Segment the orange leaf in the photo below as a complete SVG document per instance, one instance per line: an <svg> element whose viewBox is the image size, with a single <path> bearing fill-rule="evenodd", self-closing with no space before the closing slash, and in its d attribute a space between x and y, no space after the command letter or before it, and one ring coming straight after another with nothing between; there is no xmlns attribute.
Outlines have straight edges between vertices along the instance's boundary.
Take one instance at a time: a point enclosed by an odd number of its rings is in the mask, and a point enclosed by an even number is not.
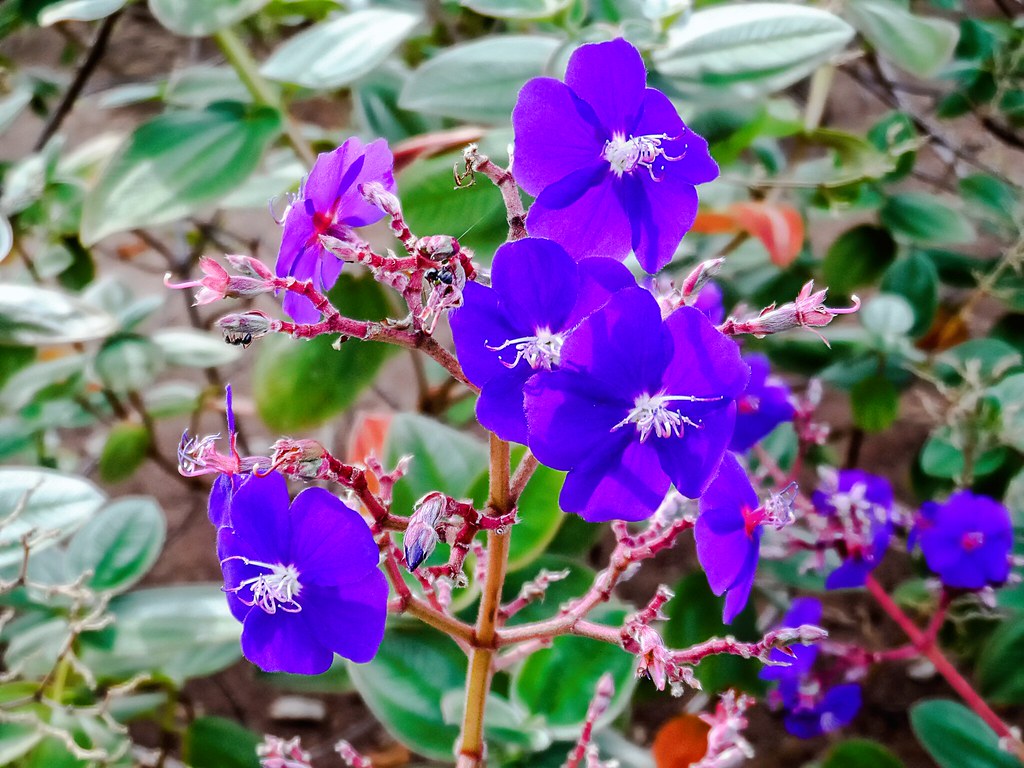
<svg viewBox="0 0 1024 768"><path fill-rule="evenodd" d="M362 463L371 455L383 460L383 453L386 439L392 416L388 414L381 414L363 413L358 416L350 437L347 452L347 462L352 463ZM367 479L370 490L375 493L380 489L374 474L367 472Z"/></svg>
<svg viewBox="0 0 1024 768"><path fill-rule="evenodd" d="M419 158L432 156L479 141L485 133L485 129L477 126L463 126L457 128L418 135L402 141L393 146L394 167L396 171L401 170Z"/></svg>
<svg viewBox="0 0 1024 768"><path fill-rule="evenodd" d="M652 752L657 768L686 768L702 759L707 751L707 739L710 726L694 714L682 714L671 719L664 723L657 733L652 746Z"/></svg>
<svg viewBox="0 0 1024 768"><path fill-rule="evenodd" d="M729 210L741 227L762 242L769 252L772 262L780 267L785 268L796 258L802 247L805 235L804 222L798 210L788 205L770 203L748 202L732 204Z"/></svg>
<svg viewBox="0 0 1024 768"><path fill-rule="evenodd" d="M692 232L710 235L735 233L742 230L734 216L721 212L699 210L691 230Z"/></svg>

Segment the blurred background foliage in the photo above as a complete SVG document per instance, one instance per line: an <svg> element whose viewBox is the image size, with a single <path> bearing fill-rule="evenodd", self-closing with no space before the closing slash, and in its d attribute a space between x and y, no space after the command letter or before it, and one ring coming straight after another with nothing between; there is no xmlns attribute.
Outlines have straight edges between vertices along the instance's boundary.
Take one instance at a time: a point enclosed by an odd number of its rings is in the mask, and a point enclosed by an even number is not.
<svg viewBox="0 0 1024 768"><path fill-rule="evenodd" d="M411 473L395 490L399 508L434 488L468 498L486 487L485 445L471 428L472 401L431 366L379 346L268 339L246 354L209 332L221 308L197 308L160 287L162 273L188 280L201 256L241 252L272 260L279 240L275 220L315 156L351 135L387 138L395 151L400 196L416 234L453 234L485 264L507 234L501 197L492 187L453 190L452 169L469 141L506 163L516 91L532 76L560 76L575 45L624 35L645 53L652 83L670 94L690 126L709 139L723 176L703 189L701 215L665 275L678 277L703 258L727 256L718 281L736 315L789 299L811 277L828 286L833 305L860 293L864 310L824 331L831 350L812 335L790 334L756 343L797 386L814 375L824 382L833 439L815 461L863 468L891 476L909 506L964 485L1003 499L1024 527L1024 289L1021 190L1024 174L1024 24L1014 0L844 0L828 3L753 3L674 0L365 0L4 0L0 12L0 456L0 591L4 673L0 687L0 763L29 768L136 764L228 768L256 766L254 730L302 731L322 753L339 736L377 746L379 765L450 760L465 665L455 646L425 627L395 623L376 662L311 680L269 679L238 666L237 625L228 615L202 510L204 485L176 473L176 432L220 429L224 382L235 381L244 447L259 453L279 434L312 435L354 457L417 455ZM628 656L562 639L499 679L489 708L494 761L502 765L560 766L600 672L614 670L619 692L601 748L630 766L654 766L649 737L681 704L634 685ZM753 725L759 765L910 766L1012 766L985 727L952 701L913 701L942 689L890 672L868 698L859 733L885 742L797 743L767 716ZM535 610L552 612L585 581L600 532L558 512L559 473L539 471L523 499L509 590L541 569L572 571ZM990 701L1019 713L1024 699L1024 588L1003 589L996 609L957 605L943 635ZM666 637L681 645L726 632L702 575L684 576L688 552L663 565L661 579L678 581ZM337 307L354 317L381 318L394 308L380 287L353 269L331 293ZM730 657L702 664L698 675L709 693L731 686L762 692L751 664ZM917 571L895 553L895 595L907 610L928 614L935 598ZM783 606L786 588L820 589L820 580L778 562L759 583L768 605ZM842 596L825 611L842 635L876 640L878 618L848 613ZM774 613L749 610L730 631L752 639ZM786 467L796 439L785 425L767 448ZM472 584L456 597L467 610L477 595ZM353 689L391 736L375 730ZM662 753L657 768L686 764Z"/></svg>

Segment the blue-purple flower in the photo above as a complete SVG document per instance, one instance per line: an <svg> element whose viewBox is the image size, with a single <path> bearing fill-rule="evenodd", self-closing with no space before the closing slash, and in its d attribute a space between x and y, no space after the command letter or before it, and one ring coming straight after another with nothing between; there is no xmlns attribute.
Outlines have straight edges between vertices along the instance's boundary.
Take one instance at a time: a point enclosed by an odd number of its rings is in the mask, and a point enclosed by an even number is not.
<svg viewBox="0 0 1024 768"><path fill-rule="evenodd" d="M944 503L929 502L923 505L914 533L930 570L937 574L946 587L975 590L990 585L996 586L1005 582L1009 575L1009 559L1013 543L1013 531L1011 518L1006 508L994 499L964 490L956 492Z"/></svg>
<svg viewBox="0 0 1024 768"><path fill-rule="evenodd" d="M719 170L707 150L707 143L685 126L668 98L661 91L646 87L646 72L640 53L623 39L583 46L570 57L564 83L550 78L531 79L521 90L513 115L516 177L525 190L536 197L527 217L528 232L558 241L575 258L597 254L623 259L633 250L643 269L653 274L667 264L695 218L698 202L695 186L716 179Z"/></svg>
<svg viewBox="0 0 1024 768"><path fill-rule="evenodd" d="M363 183L378 182L389 192L394 192L393 157L386 143L382 138L364 146L358 138L352 137L332 152L320 154L299 192L285 213L283 238L275 270L279 277L292 276L299 280L311 280L319 290L329 289L337 281L343 262L324 248L321 242L322 234L346 241L352 237L351 228L372 224L383 217L381 210L363 199L358 187ZM308 299L290 291L284 298L283 308L296 322L311 323L319 319L319 313Z"/></svg>
<svg viewBox="0 0 1024 768"><path fill-rule="evenodd" d="M709 585L715 595L726 593L723 615L724 622L730 623L746 604L750 594L758 564L762 527L753 517L759 506L759 500L745 472L733 454L726 454L717 475L700 500L700 513L694 530L698 559L707 576Z"/></svg>
<svg viewBox="0 0 1024 768"><path fill-rule="evenodd" d="M821 682L812 676L784 679L780 684L778 693L787 712L784 721L786 731L800 738L812 738L838 729L850 723L861 707L862 694L860 685L853 683L842 684L830 687L823 686Z"/></svg>
<svg viewBox="0 0 1024 768"><path fill-rule="evenodd" d="M582 319L604 304L615 291L637 284L626 267L608 258L586 258L577 263L555 242L539 238L528 238L500 246L493 259L490 288L471 281L463 290L463 306L451 313L450 319L457 355L467 377L482 390L475 409L480 423L504 440L527 443L527 427L523 404L523 390L527 380L536 373L559 368L563 344Z"/></svg>
<svg viewBox="0 0 1024 768"><path fill-rule="evenodd" d="M700 290L692 306L703 312L713 324L718 325L725 319L725 310L722 290L715 282L708 282Z"/></svg>
<svg viewBox="0 0 1024 768"><path fill-rule="evenodd" d="M273 472L264 477L253 475L241 482L230 503L230 525L218 529L218 551L225 582L224 588L232 614L243 623L241 642L244 656L263 670L317 675L331 667L335 652L355 662L368 662L375 654L384 634L388 589L383 575L378 569L379 550L363 518L323 488L306 488L290 504L286 481L281 474Z"/></svg>
<svg viewBox="0 0 1024 768"><path fill-rule="evenodd" d="M893 491L887 479L858 470L843 470L828 477L825 484L813 494L812 500L819 516L811 520L820 526L819 538L837 551L842 560L841 565L830 573L826 580L826 589L837 589L863 586L869 573L879 564L888 547L893 530L892 517Z"/></svg>
<svg viewBox="0 0 1024 768"><path fill-rule="evenodd" d="M807 675L817 660L820 648L816 645L794 645L788 647L789 654L778 648L773 649L769 655L769 660L778 664L763 667L759 677L764 680L777 680L798 679ZM782 628L795 628L805 625L817 625L821 623L822 607L820 601L812 597L802 597L794 600L789 609L778 626Z"/></svg>
<svg viewBox="0 0 1024 768"><path fill-rule="evenodd" d="M601 308L586 318L561 346L561 369L534 375L527 384L525 401L530 448L542 464L569 472L560 495L561 509L579 514L589 521L638 520L651 516L673 483L684 496L695 498L702 494L719 466L734 425L735 400L746 384L748 371L735 344L716 330L702 313L691 307L681 307L663 321L657 299L639 287L620 290Z"/></svg>
<svg viewBox="0 0 1024 768"><path fill-rule="evenodd" d="M745 452L770 433L781 423L792 420L795 410L790 400L790 390L785 383L771 375L770 364L767 357L758 354L744 355L745 362L750 366L751 376L746 389L737 402L737 418L730 449L737 452Z"/></svg>

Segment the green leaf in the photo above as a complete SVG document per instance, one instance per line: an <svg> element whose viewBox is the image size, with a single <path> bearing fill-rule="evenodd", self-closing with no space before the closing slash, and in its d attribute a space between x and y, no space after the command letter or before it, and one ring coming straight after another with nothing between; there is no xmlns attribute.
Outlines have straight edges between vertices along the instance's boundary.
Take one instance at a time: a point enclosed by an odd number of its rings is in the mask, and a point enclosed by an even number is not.
<svg viewBox="0 0 1024 768"><path fill-rule="evenodd" d="M21 561L22 555L20 537L33 530L39 533L58 531L59 537L42 540L33 548L33 552L40 551L79 529L103 504L105 497L99 489L82 478L44 469L11 467L0 469L0 518L5 518L13 513L24 500L25 505L20 514L0 528L0 569Z"/></svg>
<svg viewBox="0 0 1024 768"><path fill-rule="evenodd" d="M899 408L899 390L888 378L879 374L863 380L854 385L850 393L854 423L860 428L868 432L882 432L889 428L897 417Z"/></svg>
<svg viewBox="0 0 1024 768"><path fill-rule="evenodd" d="M822 266L824 279L831 292L849 295L857 288L875 283L896 256L896 244L890 234L882 228L864 224L849 229L835 240L827 252Z"/></svg>
<svg viewBox="0 0 1024 768"><path fill-rule="evenodd" d="M451 761L459 727L444 721L441 710L442 699L448 692L464 689L467 659L451 639L423 625L391 622L375 659L366 665L349 664L349 670L353 681L363 700L374 715L394 737L414 751L429 758L445 761Z"/></svg>
<svg viewBox="0 0 1024 768"><path fill-rule="evenodd" d="M752 604L748 605L728 628L722 621L722 598L714 596L708 586L705 574L698 571L682 579L673 589L677 596L665 607L669 618L662 633L667 645L674 648L684 648L716 636L732 635L742 640L756 640L760 638L756 625L756 614ZM723 655L706 657L694 670L697 678L708 692L723 691L732 686L756 694L765 687L757 677L763 665L755 659L742 659L734 656Z"/></svg>
<svg viewBox="0 0 1024 768"><path fill-rule="evenodd" d="M526 35L508 35L477 40L448 48L426 62L413 72L402 91L398 102L403 108L428 114L498 125L508 124L520 89L526 81L534 77L549 74L552 60L563 42L557 38Z"/></svg>
<svg viewBox="0 0 1024 768"><path fill-rule="evenodd" d="M903 762L887 748L876 742L865 739L852 739L836 745L826 755L820 768L903 768Z"/></svg>
<svg viewBox="0 0 1024 768"><path fill-rule="evenodd" d="M374 70L396 49L420 22L420 15L397 10L382 8L369 8L344 14L320 23L288 40L273 53L260 69L261 75L274 80L291 83L314 89L333 89L348 85Z"/></svg>
<svg viewBox="0 0 1024 768"><path fill-rule="evenodd" d="M530 753L545 749L550 746L552 741L550 733L539 725L525 710L492 691L487 696L484 735L492 749L496 746L501 748L508 747L516 754L521 754L525 750ZM452 725L461 725L464 717L466 696L464 691L455 689L445 693L441 702L442 712L445 722Z"/></svg>
<svg viewBox="0 0 1024 768"><path fill-rule="evenodd" d="M105 341L93 361L93 367L104 388L118 394L125 394L139 392L151 385L164 367L164 358L158 346L145 337L133 334L118 334Z"/></svg>
<svg viewBox="0 0 1024 768"><path fill-rule="evenodd" d="M142 578L154 564L160 553L166 537L166 524L163 513L158 503L150 497L123 497L104 508L73 536L68 546L66 563L69 572L74 578L90 569L93 573L86 584L98 591L122 592Z"/></svg>
<svg viewBox="0 0 1024 768"><path fill-rule="evenodd" d="M963 705L953 701L933 699L917 703L910 710L911 726L920 743L941 768L1020 768L1020 762L1009 753L999 748L999 738L980 717Z"/></svg>
<svg viewBox="0 0 1024 768"><path fill-rule="evenodd" d="M13 248L13 232L9 219L2 213L0 213L0 263L6 258Z"/></svg>
<svg viewBox="0 0 1024 768"><path fill-rule="evenodd" d="M867 134L868 140L878 149L895 158L895 169L884 177L887 182L898 181L910 174L916 161L917 151L921 144L914 123L908 115L902 112L890 112L871 127Z"/></svg>
<svg viewBox="0 0 1024 768"><path fill-rule="evenodd" d="M571 5L573 0L462 0L461 4L479 14L492 17L508 19L527 20L548 18L563 11Z"/></svg>
<svg viewBox="0 0 1024 768"><path fill-rule="evenodd" d="M1020 202L1016 193L1011 187L996 177L980 173L961 178L958 184L960 194L968 204L1004 227L1012 228L1015 224L1015 217L1020 207Z"/></svg>
<svg viewBox="0 0 1024 768"><path fill-rule="evenodd" d="M832 13L814 8L783 3L761 2L715 6L698 10L670 29L666 46L655 51L653 58L658 73L672 79L672 85L687 91L698 89L726 89L740 97L753 97L784 88L810 74L816 67L841 50L852 39L854 31L847 23Z"/></svg>
<svg viewBox="0 0 1024 768"><path fill-rule="evenodd" d="M58 2L49 4L38 16L39 26L46 27L61 21L75 20L80 21L92 21L104 18L121 9L126 4L127 0L62 0Z"/></svg>
<svg viewBox="0 0 1024 768"><path fill-rule="evenodd" d="M956 25L943 19L918 16L911 13L905 8L888 0L851 0L844 8L856 28L884 57L906 71L922 78L934 76L949 62L959 38L959 30Z"/></svg>
<svg viewBox="0 0 1024 768"><path fill-rule="evenodd" d="M243 353L239 348L225 343L221 336L188 328L170 328L155 332L150 338L162 354L167 364L179 366L205 368L215 367L236 362L242 357Z"/></svg>
<svg viewBox="0 0 1024 768"><path fill-rule="evenodd" d="M261 762L255 749L262 741L259 735L230 720L208 716L198 718L189 725L183 740L183 758L191 768L260 768Z"/></svg>
<svg viewBox="0 0 1024 768"><path fill-rule="evenodd" d="M206 36L232 25L257 12L266 4L269 0L149 0L150 11L162 25L176 34L193 37Z"/></svg>
<svg viewBox="0 0 1024 768"><path fill-rule="evenodd" d="M308 341L298 341L279 335L261 340L253 372L253 393L260 416L272 430L284 433L293 432L321 424L350 406L373 380L385 360L396 349L385 344L351 339L334 349L335 337L321 336ZM369 276L356 278L344 273L330 295L334 304L346 316L362 319L382 319L388 309L382 287Z"/></svg>
<svg viewBox="0 0 1024 768"><path fill-rule="evenodd" d="M518 521L515 525L508 555L508 571L514 571L531 564L546 551L548 545L553 540L566 516L560 509L558 501L566 473L556 471L543 466L538 466L525 488L517 503ZM485 502L488 485L488 472L484 471L477 479L470 495L479 503ZM517 446L512 453L512 468L517 466L526 449Z"/></svg>
<svg viewBox="0 0 1024 768"><path fill-rule="evenodd" d="M987 394L999 401L1001 422L1000 441L1024 453L1024 373L1017 373L1008 376L998 383L988 389Z"/></svg>
<svg viewBox="0 0 1024 768"><path fill-rule="evenodd" d="M192 413L198 409L202 393L201 388L195 384L190 382L173 381L159 384L146 390L143 394L143 401L146 410L153 419L160 419Z"/></svg>
<svg viewBox="0 0 1024 768"><path fill-rule="evenodd" d="M241 656L239 641L241 625L231 614L219 582L132 590L111 600L110 609L115 618L113 628L97 635L83 636L82 660L101 679L125 679L143 672L162 674L179 684L192 677L208 676L235 663Z"/></svg>
<svg viewBox="0 0 1024 768"><path fill-rule="evenodd" d="M969 340L943 352L935 360L935 373L948 383L955 384L961 381L965 372L969 369L974 370L973 377L983 382L993 383L1021 364L1024 359L1015 347L1005 341L994 338L981 338Z"/></svg>
<svg viewBox="0 0 1024 768"><path fill-rule="evenodd" d="M399 181L402 191L402 205L410 228L417 233L449 233L459 237L459 242L470 248L485 262L489 261L497 247L506 241L508 230L505 210L500 193L490 185L479 183L455 190L452 180L452 169L461 159L461 151L416 161L400 174ZM500 163L503 159L490 156Z"/></svg>
<svg viewBox="0 0 1024 768"><path fill-rule="evenodd" d="M0 344L8 345L37 346L74 343L92 340L106 336L117 329L117 321L112 315L79 299L55 290L25 285L0 284Z"/></svg>
<svg viewBox="0 0 1024 768"><path fill-rule="evenodd" d="M980 692L993 704L1014 706L1024 703L1024 670L1019 663L1024 651L1024 622L1020 621L1020 614L1013 614L1001 624L988 640L983 648L977 664L976 673Z"/></svg>
<svg viewBox="0 0 1024 768"><path fill-rule="evenodd" d="M915 321L913 309L907 300L902 296L895 294L879 294L866 303L860 313L860 320L865 329L885 339L897 338L908 333L913 326Z"/></svg>
<svg viewBox="0 0 1024 768"><path fill-rule="evenodd" d="M443 125L441 120L400 108L398 104L399 94L409 75L408 70L399 62L391 60L360 81L352 90L353 105L360 126L371 135L382 137L393 143L420 134L440 129ZM405 207L405 191L403 187L403 207Z"/></svg>
<svg viewBox="0 0 1024 768"><path fill-rule="evenodd" d="M567 740L577 735L585 719L588 706L600 677L608 671L614 676L615 694L608 709L598 721L598 727L608 724L618 716L628 703L636 682L633 657L620 648L584 638L567 635L555 638L551 647L536 652L514 671L510 687L512 701L534 715L540 716L555 738ZM607 607L591 615L594 621L614 626L620 626L626 615L624 609Z"/></svg>
<svg viewBox="0 0 1024 768"><path fill-rule="evenodd" d="M488 466L488 456L486 446L474 437L454 430L432 419L413 413L401 413L394 416L389 426L384 450L385 466L393 468L404 455L411 455L413 459L405 476L394 485L393 508L397 514L411 514L414 502L428 492L437 490L457 498L469 497L475 480Z"/></svg>
<svg viewBox="0 0 1024 768"><path fill-rule="evenodd" d="M151 438L148 430L144 425L124 422L114 426L109 433L98 460L99 477L105 482L113 484L128 480L146 460Z"/></svg>
<svg viewBox="0 0 1024 768"><path fill-rule="evenodd" d="M921 469L929 476L945 479L961 479L966 468L964 449L953 441L952 435L948 427L941 427L930 436L923 447L919 458ZM1007 458L1007 450L1001 446L986 451L975 457L972 468L975 479L990 474L999 468Z"/></svg>
<svg viewBox="0 0 1024 768"><path fill-rule="evenodd" d="M883 225L892 230L897 237L913 242L925 244L932 243L942 245L972 242L975 238L975 231L970 222L958 211L947 205L938 198L929 194L912 192L893 195L887 200L880 211L880 217Z"/></svg>
<svg viewBox="0 0 1024 768"><path fill-rule="evenodd" d="M232 102L221 102L201 111L172 112L154 119L137 128L106 167L96 186L87 193L81 220L81 241L89 246L108 235L141 226L147 227L179 220L197 211L212 207L217 200L242 184L257 166L265 148L280 133L281 121L278 111L268 107L250 107Z"/></svg>
<svg viewBox="0 0 1024 768"><path fill-rule="evenodd" d="M911 336L917 337L923 334L931 327L938 305L938 273L933 261L924 254L916 250L898 260L889 267L882 278L880 287L883 292L903 296L912 308L915 318L909 332Z"/></svg>

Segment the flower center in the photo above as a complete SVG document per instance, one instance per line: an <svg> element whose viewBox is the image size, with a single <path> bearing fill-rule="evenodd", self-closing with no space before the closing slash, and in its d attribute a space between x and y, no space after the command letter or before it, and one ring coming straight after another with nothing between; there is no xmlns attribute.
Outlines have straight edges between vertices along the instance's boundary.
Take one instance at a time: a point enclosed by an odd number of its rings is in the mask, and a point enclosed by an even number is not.
<svg viewBox="0 0 1024 768"><path fill-rule="evenodd" d="M964 533L961 541L961 545L964 550L970 552L982 546L985 540L984 533L979 531Z"/></svg>
<svg viewBox="0 0 1024 768"><path fill-rule="evenodd" d="M747 415L755 413L760 409L760 398L753 395L744 395L737 403L737 412L743 415Z"/></svg>
<svg viewBox="0 0 1024 768"><path fill-rule="evenodd" d="M274 564L251 560L240 556L233 556L225 560L237 559L248 565L265 569L270 572L244 580L236 587L224 590L236 593L244 604L251 606L257 606L268 614L275 614L278 609L290 613L297 613L301 611L301 607L296 600L302 589L299 579L299 573L294 565ZM239 594L248 589L251 596L247 599Z"/></svg>
<svg viewBox="0 0 1024 768"><path fill-rule="evenodd" d="M707 402L720 401L722 397L705 397L658 394L653 396L648 393L644 393L636 397L633 408L626 417L612 428L612 432L629 424L634 424L642 442L646 442L652 431L657 436L663 438L682 435L685 426L700 428L701 424L668 407L670 402Z"/></svg>
<svg viewBox="0 0 1024 768"><path fill-rule="evenodd" d="M487 345L488 349L499 352L510 347L515 348L516 356L511 363L501 360L502 364L509 368L515 368L523 358L535 370L541 368L549 371L559 365L564 338L561 334L553 333L547 328L537 328L535 336L523 337L508 340L498 346Z"/></svg>
<svg viewBox="0 0 1024 768"><path fill-rule="evenodd" d="M661 179L655 175L653 166L659 157L671 162L681 159L683 155L677 157L668 155L662 146L662 142L673 139L666 134L652 134L626 138L623 134L617 133L605 143L601 157L606 160L617 177L633 172L638 167L646 168L655 182Z"/></svg>

